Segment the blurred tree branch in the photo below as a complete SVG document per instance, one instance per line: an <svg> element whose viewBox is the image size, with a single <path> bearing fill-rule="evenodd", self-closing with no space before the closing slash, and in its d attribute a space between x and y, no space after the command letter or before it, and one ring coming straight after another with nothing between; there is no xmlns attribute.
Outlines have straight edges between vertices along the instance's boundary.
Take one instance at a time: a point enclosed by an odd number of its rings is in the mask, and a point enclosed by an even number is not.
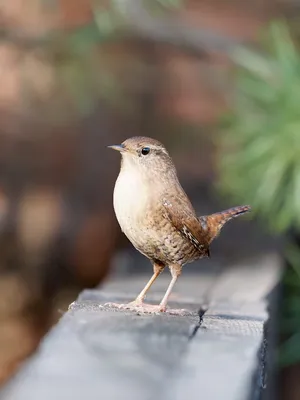
<svg viewBox="0 0 300 400"><path fill-rule="evenodd" d="M51 46L58 38L63 39L67 44L76 45L77 40L82 44L87 46L96 44L102 41L114 40L116 37L124 39L133 39L138 38L147 41L175 46L198 55L207 54L213 52L222 52L228 55L239 46L243 44L240 40L232 37L219 34L210 30L193 27L179 21L173 17L169 17L153 15L149 11L142 0L115 0L112 7L118 16L115 26L109 30L102 29L101 22L97 17L101 14L94 8L94 19L89 23L85 25L70 29L56 30L40 36L28 35L23 31L9 28L3 24L0 27L0 41L7 41L23 48L31 49L39 47Z"/></svg>
<svg viewBox="0 0 300 400"><path fill-rule="evenodd" d="M145 8L142 1L123 0L118 0L118 3L123 3L123 12L127 21L129 34L130 33L145 40L173 45L197 54L202 54L219 51L229 53L238 46L242 45L241 41L235 38L217 33L207 29L195 28L173 18L167 17L153 17Z"/></svg>

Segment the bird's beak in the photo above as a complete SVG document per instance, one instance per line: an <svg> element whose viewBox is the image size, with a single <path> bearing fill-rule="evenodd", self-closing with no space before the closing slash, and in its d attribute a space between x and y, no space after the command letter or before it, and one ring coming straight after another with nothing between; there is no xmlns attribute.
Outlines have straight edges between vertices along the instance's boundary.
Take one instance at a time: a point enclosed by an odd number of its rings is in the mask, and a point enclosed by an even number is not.
<svg viewBox="0 0 300 400"><path fill-rule="evenodd" d="M120 145L113 145L107 146L108 148L121 152L125 151L125 149L123 145L122 144Z"/></svg>

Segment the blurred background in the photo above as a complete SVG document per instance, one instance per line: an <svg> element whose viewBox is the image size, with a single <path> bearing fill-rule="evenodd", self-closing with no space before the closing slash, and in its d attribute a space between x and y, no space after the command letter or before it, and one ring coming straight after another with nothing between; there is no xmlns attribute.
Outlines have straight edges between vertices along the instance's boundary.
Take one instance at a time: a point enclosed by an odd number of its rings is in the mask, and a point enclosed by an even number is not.
<svg viewBox="0 0 300 400"><path fill-rule="evenodd" d="M144 0L0 0L0 343L0 379L2 384L11 377L20 365L35 349L41 339L83 288L94 287L113 274L132 274L151 270L120 232L112 207L112 191L119 168L119 157L106 149L106 145L119 143L133 135L156 137L166 145L176 164L180 179L200 215L242 203L251 204L254 210L250 220L242 219L229 226L213 251L214 264L225 268L232 263L276 252L281 256L285 267L282 279L283 294L280 311L280 345L278 349L281 389L285 399L300 399L300 73L299 34L300 1L296 0ZM195 264L185 270L195 272L200 265Z"/></svg>

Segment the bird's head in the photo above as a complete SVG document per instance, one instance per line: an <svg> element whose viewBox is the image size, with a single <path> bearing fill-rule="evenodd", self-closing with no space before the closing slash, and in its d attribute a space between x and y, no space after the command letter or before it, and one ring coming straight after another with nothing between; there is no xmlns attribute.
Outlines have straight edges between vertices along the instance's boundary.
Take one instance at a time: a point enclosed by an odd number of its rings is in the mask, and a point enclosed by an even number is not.
<svg viewBox="0 0 300 400"><path fill-rule="evenodd" d="M121 145L112 145L108 147L121 153L122 159L121 168L134 169L144 174L162 173L175 169L172 161L164 145L158 141L154 139L146 137L133 137L126 140Z"/></svg>

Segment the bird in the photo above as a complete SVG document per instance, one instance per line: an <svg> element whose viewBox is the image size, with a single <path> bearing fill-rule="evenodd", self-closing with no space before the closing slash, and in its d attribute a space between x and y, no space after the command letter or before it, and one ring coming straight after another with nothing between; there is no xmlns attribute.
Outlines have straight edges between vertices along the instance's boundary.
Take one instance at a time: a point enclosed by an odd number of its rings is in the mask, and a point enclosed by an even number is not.
<svg viewBox="0 0 300 400"><path fill-rule="evenodd" d="M210 257L210 246L212 242L219 234L225 223L251 210L250 205L238 206L212 214L198 217L187 195L178 180L176 168L165 146L157 140L148 137L136 136L126 139L122 144L107 146L121 154L121 164L120 171L115 184L113 195L113 204L116 217L122 231L137 250L151 261L153 268L153 274L150 279L134 301L127 304L107 303L107 306L147 313L159 313L166 312L169 298L171 293L184 265L205 257ZM165 267L169 268L171 275L171 281L159 305L148 304L144 301L148 291Z"/></svg>

